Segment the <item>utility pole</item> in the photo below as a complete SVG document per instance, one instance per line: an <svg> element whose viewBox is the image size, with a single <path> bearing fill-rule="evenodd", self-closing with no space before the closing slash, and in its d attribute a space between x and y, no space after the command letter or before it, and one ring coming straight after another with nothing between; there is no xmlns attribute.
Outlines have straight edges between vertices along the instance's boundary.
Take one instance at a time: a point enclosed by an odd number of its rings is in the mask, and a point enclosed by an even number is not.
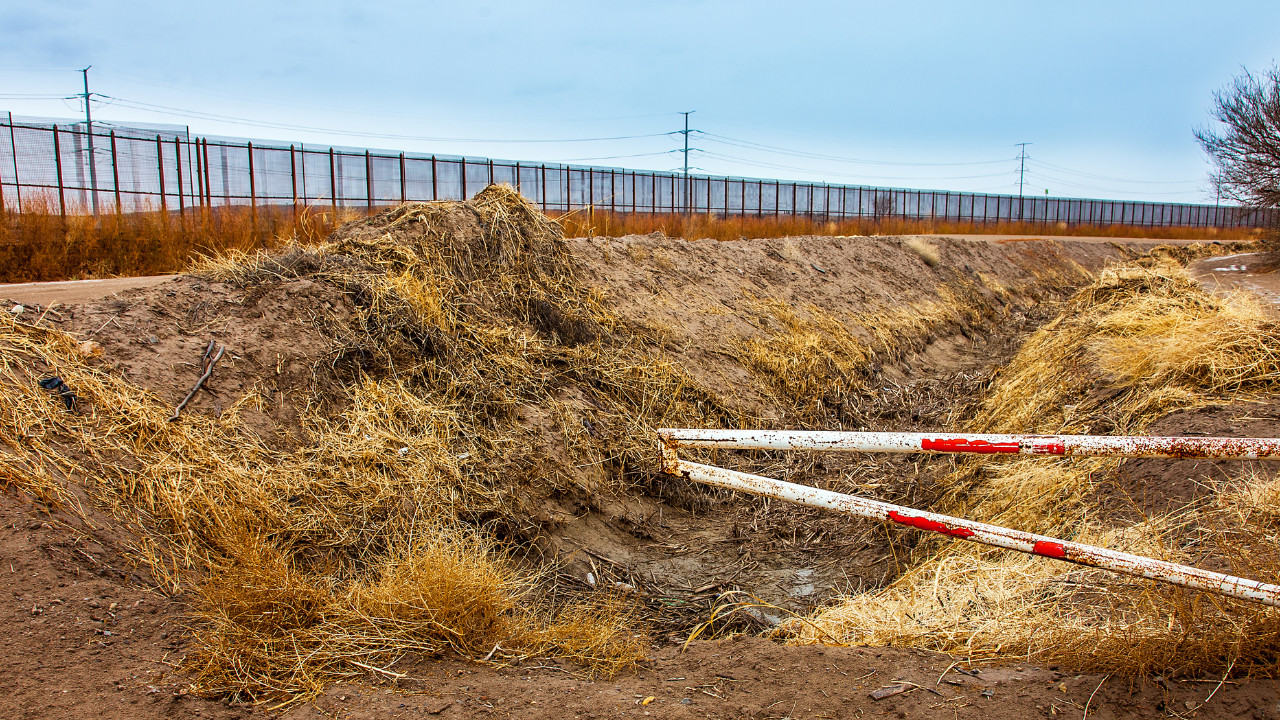
<svg viewBox="0 0 1280 720"><path fill-rule="evenodd" d="M88 83L88 71L93 66L88 66L82 70L84 87L83 97L85 106L86 128L90 182L90 193L92 210L96 218L99 211L98 205L96 171L96 162L91 115L91 96Z"/></svg>
<svg viewBox="0 0 1280 720"><path fill-rule="evenodd" d="M1026 142L1015 144L1021 148L1020 154L1017 158L1020 160L1019 183L1019 220L1023 221L1023 194L1025 175L1025 160L1027 159L1026 146L1030 144Z"/></svg>
<svg viewBox="0 0 1280 720"><path fill-rule="evenodd" d="M690 203L689 180L689 116L693 111L681 112L684 116L684 130L681 131L684 137L683 164L683 174L684 178L683 189L683 206L685 215L689 213Z"/></svg>

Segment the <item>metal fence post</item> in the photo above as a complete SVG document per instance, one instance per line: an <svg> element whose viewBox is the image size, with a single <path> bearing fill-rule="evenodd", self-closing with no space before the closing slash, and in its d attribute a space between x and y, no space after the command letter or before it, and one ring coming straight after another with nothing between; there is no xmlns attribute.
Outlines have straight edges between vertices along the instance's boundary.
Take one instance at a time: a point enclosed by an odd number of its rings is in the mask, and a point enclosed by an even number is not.
<svg viewBox="0 0 1280 720"><path fill-rule="evenodd" d="M197 207L205 207L204 172L200 149L200 140L196 137L194 153L188 140L188 151L189 155L193 154L195 158L195 168L194 172L195 178L195 190L197 194L195 201ZM113 167L114 165L114 152L113 154Z"/></svg>
<svg viewBox="0 0 1280 720"><path fill-rule="evenodd" d="M179 207L179 214L181 218L185 212L185 196L184 181L182 171L182 162L181 147L179 139L175 135L174 140L176 176L178 193Z"/></svg>
<svg viewBox="0 0 1280 720"><path fill-rule="evenodd" d="M328 152L330 171L331 199L331 204L335 211L338 206L338 193L336 181L336 161L334 148L331 146Z"/></svg>
<svg viewBox="0 0 1280 720"><path fill-rule="evenodd" d="M293 213L296 218L298 210L298 190L297 173L296 152L295 147L292 143L289 148L291 189Z"/></svg>
<svg viewBox="0 0 1280 720"><path fill-rule="evenodd" d="M166 187L164 170L162 137L158 134L156 139L158 179L161 208L162 212L167 212L167 206Z"/></svg>
<svg viewBox="0 0 1280 720"><path fill-rule="evenodd" d="M548 209L547 204L547 175L545 162L540 165L541 187L541 201L543 213L546 213Z"/></svg>
<svg viewBox="0 0 1280 720"><path fill-rule="evenodd" d="M206 207L212 208L213 202L213 197L211 179L211 170L207 139L201 139L202 153L204 165L205 181Z"/></svg>
<svg viewBox="0 0 1280 720"><path fill-rule="evenodd" d="M465 201L468 199L467 184L466 161L465 157L460 160L461 193L461 200Z"/></svg>
<svg viewBox="0 0 1280 720"><path fill-rule="evenodd" d="M256 190L255 169L252 142L247 142L248 162L248 170L250 193L251 207L256 211Z"/></svg>
<svg viewBox="0 0 1280 720"><path fill-rule="evenodd" d="M22 212L21 187L18 165L18 156L16 148L16 142L13 117L11 112L8 113L10 134L11 138L11 148L13 155L14 179L15 193L17 201L18 212Z"/></svg>
<svg viewBox="0 0 1280 720"><path fill-rule="evenodd" d="M372 215L374 200L374 186L372 157L370 151L366 149L365 153L366 167L366 199L368 212Z"/></svg>
<svg viewBox="0 0 1280 720"><path fill-rule="evenodd" d="M399 156L400 192L400 199L402 204L407 202L407 189L406 166L406 160L405 153L401 152Z"/></svg>
<svg viewBox="0 0 1280 720"><path fill-rule="evenodd" d="M109 134L114 197L117 216L122 212L122 206L118 166L117 143L114 130L111 130Z"/></svg>
<svg viewBox="0 0 1280 720"><path fill-rule="evenodd" d="M62 166L58 126L54 124L52 129L55 159L55 164L60 212L61 217L65 220L66 210Z"/></svg>
<svg viewBox="0 0 1280 720"><path fill-rule="evenodd" d="M431 162L432 184L432 201L438 200L438 183L437 160L435 155L431 155Z"/></svg>

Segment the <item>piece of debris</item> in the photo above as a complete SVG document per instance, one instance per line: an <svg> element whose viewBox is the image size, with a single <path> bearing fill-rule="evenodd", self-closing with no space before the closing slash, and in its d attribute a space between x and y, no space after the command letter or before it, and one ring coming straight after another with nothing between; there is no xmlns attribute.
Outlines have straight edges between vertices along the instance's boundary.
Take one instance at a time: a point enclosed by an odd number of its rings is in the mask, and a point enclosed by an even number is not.
<svg viewBox="0 0 1280 720"><path fill-rule="evenodd" d="M86 357L91 358L100 357L103 353L103 349L101 345L95 341L91 340L86 340L81 342L77 345L77 349L80 354Z"/></svg>
<svg viewBox="0 0 1280 720"><path fill-rule="evenodd" d="M215 346L215 340L210 340L202 358L202 374L186 396L178 405L169 420L171 423L179 418L181 412L212 374L215 366L225 352L225 346L217 346L216 354L214 350Z"/></svg>
<svg viewBox="0 0 1280 720"><path fill-rule="evenodd" d="M60 377L54 376L39 381L40 387L46 390L57 393L63 401L67 410L74 410L79 399Z"/></svg>
<svg viewBox="0 0 1280 720"><path fill-rule="evenodd" d="M914 684L904 683L900 683L892 685L884 686L875 690L870 693L870 697L874 700L879 700L901 694L905 693L915 688Z"/></svg>

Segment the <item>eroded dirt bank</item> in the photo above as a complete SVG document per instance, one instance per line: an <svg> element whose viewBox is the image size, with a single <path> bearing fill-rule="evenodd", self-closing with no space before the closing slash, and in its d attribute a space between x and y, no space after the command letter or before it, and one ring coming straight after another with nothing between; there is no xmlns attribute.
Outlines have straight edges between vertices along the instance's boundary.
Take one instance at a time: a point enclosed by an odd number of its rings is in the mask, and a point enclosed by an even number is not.
<svg viewBox="0 0 1280 720"><path fill-rule="evenodd" d="M777 607L734 616L739 629L760 630L785 613L807 610L836 591L879 586L894 575L914 538L899 532L674 484L618 450L646 428L619 415L600 387L567 371L549 390L550 402L517 406L518 468L508 504L470 518L521 551L524 564L544 570L546 595L563 598L608 588L635 604L659 648L647 669L592 684L573 665L525 657L512 669L405 658L368 681L397 679L398 696L376 686L334 685L316 704L284 709L298 717L552 717L650 713L670 717L854 717L873 712L1002 718L1081 711L1092 696L1090 717L1192 710L1214 686L1196 682L1124 683L1060 668L990 668L942 677L951 658L903 651L791 648L756 639L698 644L680 656L671 644L708 616L723 592L741 589ZM570 264L601 306L617 316L618 363L668 364L703 394L692 398L739 424L917 430L947 424L1024 335L1054 315L1059 301L1107 263L1144 252L1150 245L1059 241L1006 243L888 238L797 238L730 243L633 237L567 240ZM379 355L367 345L368 294L315 268L286 263L238 280L192 275L82 305L30 306L19 320L62 330L101 344L100 367L174 406L198 377L201 354L210 340L228 347L210 385L186 410L253 434L279 453L306 451L315 418L335 417L352 406L352 383L430 350L427 342ZM191 598L148 591L158 580L127 560L125 532L96 533L66 515L45 516L12 494L6 497L3 548L11 626L0 680L19 690L0 703L12 717L80 717L90 708L104 717L243 716L266 712L266 706L227 706L187 694L185 676L170 665L187 651L179 628ZM746 468L891 499L927 502L929 469L904 459L796 456L725 458ZM519 331L572 351L600 340L599 330L552 307L533 306ZM1273 713L1274 683L1222 686L1199 716ZM866 693L899 680L922 686L879 702ZM369 453L399 454L369 439ZM110 529L112 520L91 513L92 522Z"/></svg>

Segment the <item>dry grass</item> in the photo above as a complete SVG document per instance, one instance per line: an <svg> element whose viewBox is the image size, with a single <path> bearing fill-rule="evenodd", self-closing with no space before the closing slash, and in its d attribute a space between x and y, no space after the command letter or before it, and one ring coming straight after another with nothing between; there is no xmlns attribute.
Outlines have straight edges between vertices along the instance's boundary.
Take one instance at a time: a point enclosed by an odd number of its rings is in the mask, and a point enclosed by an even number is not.
<svg viewBox="0 0 1280 720"><path fill-rule="evenodd" d="M319 245L342 223L367 215L366 208L335 208L326 206L189 208L182 212L153 210L118 214L107 211L96 218L82 210L62 217L55 197L24 197L24 211L0 210L0 282L28 282L118 276L142 276L179 272L200 256L219 257L235 251L249 252L292 244ZM616 214L586 208L559 217L567 236L617 236L659 231L673 237L729 240L810 235L893 235L926 233L1071 235L1218 240L1252 239L1257 234L1251 229L1103 226L1047 226L1031 223L940 223L894 219L864 219L835 222L798 216L757 217L663 214Z"/></svg>
<svg viewBox="0 0 1280 720"><path fill-rule="evenodd" d="M978 658L1027 658L1105 672L1220 673L1227 669L1270 675L1280 673L1280 613L1260 606L967 544L929 540L918 546L912 568L884 589L848 598L805 623L791 622L783 630L797 642L825 642L829 636L846 643L922 647ZM1104 272L1094 284L1078 293L1059 317L1034 334L1011 363L998 374L968 431L1138 434L1155 419L1174 410L1255 391L1275 391L1280 379L1280 331L1248 297L1213 297L1188 278L1182 268L1159 254L1140 263ZM1220 487L1216 503L1191 505L1175 513L1127 525L1108 524L1092 493L1120 464L1115 459L983 459L958 462L948 481L939 511L1174 561L1213 565L1263 580L1280 574L1274 478L1255 478L1237 487Z"/></svg>
<svg viewBox="0 0 1280 720"><path fill-rule="evenodd" d="M118 276L142 276L179 272L198 256L270 248L287 241L318 243L339 225L358 216L354 210L327 208L234 207L164 212L104 213L97 218L87 214L73 214L64 218L58 213L56 201L24 198L24 212L0 211L0 283L27 282Z"/></svg>
<svg viewBox="0 0 1280 720"><path fill-rule="evenodd" d="M1008 292L1003 288L993 290L958 275L950 282L939 287L934 298L898 306L873 306L852 317L837 317L809 303L798 308L777 298L754 299L752 307L760 325L770 332L769 336L745 338L737 343L737 355L744 366L755 374L778 407L788 410L786 422L794 425L817 426L839 421L856 421L857 410L880 366L893 362L923 348L933 337L944 334L949 328L966 327L966 331L983 328L999 315L994 297Z"/></svg>
<svg viewBox="0 0 1280 720"><path fill-rule="evenodd" d="M1046 224L1027 222L978 223L871 217L836 221L820 217L790 216L725 216L700 213L684 214L616 213L589 208L558 216L568 237L643 235L658 231L671 237L693 239L709 238L724 241L753 238L771 238L812 235L861 236L876 235L967 234L1081 236L1132 238L1219 240L1243 240L1257 238L1258 230L1251 228L1218 229L1214 228Z"/></svg>

